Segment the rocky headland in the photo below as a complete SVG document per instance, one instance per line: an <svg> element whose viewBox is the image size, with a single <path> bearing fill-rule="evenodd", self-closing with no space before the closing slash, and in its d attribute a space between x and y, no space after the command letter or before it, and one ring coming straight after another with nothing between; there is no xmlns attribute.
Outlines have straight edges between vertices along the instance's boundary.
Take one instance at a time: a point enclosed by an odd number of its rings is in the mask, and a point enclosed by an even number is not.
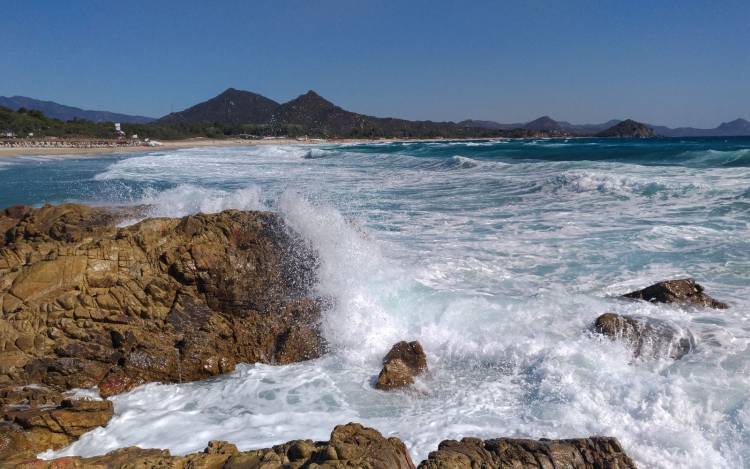
<svg viewBox="0 0 750 469"><path fill-rule="evenodd" d="M232 371L237 363L285 364L316 358L325 353L326 345L319 331L320 314L329 300L312 294L319 264L315 250L273 213L229 210L218 214L199 214L176 219L155 217L125 227L119 224L140 216L139 209L112 209L69 204L36 208L21 206L0 211L0 461L12 467L110 467L273 468L326 467L415 468L404 444L396 438L384 438L378 431L352 423L335 428L328 443L298 440L266 449L241 451L228 442L211 442L203 453L172 457L166 450L126 448L93 458L68 457L46 462L35 458L40 451L65 447L86 432L108 423L114 408L106 398L149 382L177 383L203 379ZM526 467L617 468L635 467L615 438L594 437L568 440L473 439L445 441L418 466L422 468ZM427 357L418 341L396 343L386 356L374 387L387 392L410 387L417 376L428 373ZM649 336L669 334L670 328L610 312L598 318L592 329L615 340L624 340L636 356L645 352ZM630 299L720 308L727 306L709 297L693 279L664 282L624 296ZM678 341L672 359L690 351L694 343ZM96 388L104 400L87 398L78 390Z"/></svg>
<svg viewBox="0 0 750 469"><path fill-rule="evenodd" d="M134 213L75 205L15 207L0 213L0 402L6 435L29 452L65 446L89 429L105 424L113 413L109 401L82 401L68 398L66 391L96 387L104 398L148 382L172 383L199 380L234 370L237 362L283 364L319 357L326 346L317 330L323 300L308 294L314 280L317 258L307 244L287 229L280 217L272 213L231 211L173 219L149 219L125 228L116 225ZM0 460L7 446L0 442Z"/></svg>

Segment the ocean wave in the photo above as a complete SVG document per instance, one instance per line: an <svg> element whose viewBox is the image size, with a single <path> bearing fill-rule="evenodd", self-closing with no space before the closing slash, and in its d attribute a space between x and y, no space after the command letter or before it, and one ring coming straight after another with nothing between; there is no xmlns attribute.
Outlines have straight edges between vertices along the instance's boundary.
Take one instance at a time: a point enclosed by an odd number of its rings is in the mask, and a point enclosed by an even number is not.
<svg viewBox="0 0 750 469"><path fill-rule="evenodd" d="M457 155L451 157L448 163L448 166L453 169L470 169L478 167L481 163L476 160L471 158Z"/></svg>
<svg viewBox="0 0 750 469"><path fill-rule="evenodd" d="M320 159L329 157L334 156L335 152L317 148L313 148L308 150L302 155L302 159Z"/></svg>
<svg viewBox="0 0 750 469"><path fill-rule="evenodd" d="M217 213L228 209L249 210L263 210L267 209L262 197L262 193L259 187L252 186L232 191L208 188L187 184L183 184L173 188L162 190L148 188L142 197L131 202L131 204L146 207L141 217L125 220L120 224L126 226L147 217L180 217L197 213Z"/></svg>
<svg viewBox="0 0 750 469"><path fill-rule="evenodd" d="M567 191L578 193L596 192L615 195L626 196L636 195L645 196L653 196L659 194L667 194L676 195L685 194L691 191L708 189L707 185L694 183L672 182L659 178L642 178L634 176L621 176L610 173L587 171L571 171L549 178L545 184L546 188L552 192Z"/></svg>
<svg viewBox="0 0 750 469"><path fill-rule="evenodd" d="M731 150L715 150L713 149L683 152L676 157L678 160L695 163L708 167L746 167L750 166L750 148Z"/></svg>

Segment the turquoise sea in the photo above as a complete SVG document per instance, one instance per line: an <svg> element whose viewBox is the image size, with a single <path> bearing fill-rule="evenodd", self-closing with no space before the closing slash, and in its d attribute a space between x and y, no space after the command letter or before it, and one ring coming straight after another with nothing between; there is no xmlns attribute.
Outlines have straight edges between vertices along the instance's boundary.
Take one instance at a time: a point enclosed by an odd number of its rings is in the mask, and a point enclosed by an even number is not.
<svg viewBox="0 0 750 469"><path fill-rule="evenodd" d="M325 316L324 331L332 352L318 360L281 367L243 365L230 375L204 382L175 385L150 384L114 398L116 415L106 428L97 429L56 454L92 455L129 445L166 448L177 454L202 450L212 438L233 441L242 449L265 447L295 438L327 439L334 425L356 420L404 441L418 462L444 438L513 436L559 438L605 435L615 436L643 468L734 468L750 466L750 138L720 139L599 140L595 139L489 141L290 146L263 145L88 156L1 158L0 163L0 205L76 202L106 205L149 204L152 216L174 216L232 208L276 210L319 250L321 261L318 290L337 299ZM590 334L589 327L596 316L608 311L658 318L693 332L697 349L678 361L663 358L635 359L621 344ZM384 393L371 388L383 355L395 341L420 339L428 355L430 373L417 383L423 394ZM616 296L664 279L694 276L711 295L731 305L727 311L621 301Z"/></svg>

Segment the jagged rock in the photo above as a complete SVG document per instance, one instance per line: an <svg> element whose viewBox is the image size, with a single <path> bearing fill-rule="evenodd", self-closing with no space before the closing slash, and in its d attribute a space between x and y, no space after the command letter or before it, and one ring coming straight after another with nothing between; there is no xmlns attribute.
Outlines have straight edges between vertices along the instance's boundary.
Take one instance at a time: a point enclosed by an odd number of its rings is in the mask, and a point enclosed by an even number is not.
<svg viewBox="0 0 750 469"><path fill-rule="evenodd" d="M659 282L646 288L625 294L623 297L633 299L637 299L657 303L671 303L692 305L722 309L728 308L727 304L717 300L704 293L704 287L697 283L691 278L684 278Z"/></svg>
<svg viewBox="0 0 750 469"><path fill-rule="evenodd" d="M667 358L678 359L691 351L695 348L695 339L689 330L684 330L666 321L652 318L621 315L613 313L606 313L595 319L594 330L615 340L623 340L633 352L634 357Z"/></svg>
<svg viewBox="0 0 750 469"><path fill-rule="evenodd" d="M426 356L420 343L416 341L410 342L403 341L394 345L383 360L384 367L379 374L376 384L376 388L383 390L390 390L399 388L410 385L414 383L414 377L425 372L427 369Z"/></svg>
<svg viewBox="0 0 750 469"><path fill-rule="evenodd" d="M234 370L236 362L283 364L318 357L325 347L318 329L322 302L308 294L316 276L317 258L307 244L286 228L280 217L272 213L229 210L218 214L202 214L176 219L148 219L129 227L116 227L117 223L133 214L117 210L68 204L38 208L15 207L0 213L0 386L43 385L55 392L98 386L103 397L119 393L149 381L178 382L197 380Z"/></svg>
<svg viewBox="0 0 750 469"><path fill-rule="evenodd" d="M500 438L483 441L475 438L465 438L460 441L448 440L441 442L437 451L430 453L428 459L419 464L419 469L466 469L483 468L506 469L530 469L534 468L545 469L561 468L576 469L636 469L635 464L624 452L616 438L598 437L578 439L556 440L535 440Z"/></svg>
<svg viewBox="0 0 750 469"><path fill-rule="evenodd" d="M29 457L48 448L58 448L69 444L84 433L107 423L113 414L112 402L67 398L46 386L0 386L0 461L21 457Z"/></svg>
<svg viewBox="0 0 750 469"><path fill-rule="evenodd" d="M213 440L203 452L182 456L170 456L168 451L143 449L134 447L117 450L102 456L90 458L71 457L48 461L35 460L18 466L38 469L55 467L82 468L114 468L127 467L138 468L167 467L199 469L219 468L230 469L291 469L316 467L322 469L355 468L378 469L415 469L405 445L397 438L384 438L378 431L353 423L334 428L329 442L313 442L309 440L297 440L265 449L240 452L234 444Z"/></svg>

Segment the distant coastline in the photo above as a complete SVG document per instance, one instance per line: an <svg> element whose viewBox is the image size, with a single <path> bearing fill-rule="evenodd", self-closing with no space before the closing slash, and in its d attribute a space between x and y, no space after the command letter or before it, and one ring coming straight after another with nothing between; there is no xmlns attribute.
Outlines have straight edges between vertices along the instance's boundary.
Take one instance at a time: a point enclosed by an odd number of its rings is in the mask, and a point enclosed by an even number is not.
<svg viewBox="0 0 750 469"><path fill-rule="evenodd" d="M252 140L244 139L216 139L200 137L187 139L160 141L158 146L121 144L119 145L114 142L110 145L105 145L86 147L62 146L57 147L29 146L0 147L0 157L36 156L53 155L78 155L147 152L176 149L204 147L233 147L267 145L298 145L341 144L405 142L455 141L466 140L487 140L478 138L454 139L443 138L425 139L387 138L375 139L354 139L350 138L330 139L315 139L303 140L291 138L283 138Z"/></svg>

